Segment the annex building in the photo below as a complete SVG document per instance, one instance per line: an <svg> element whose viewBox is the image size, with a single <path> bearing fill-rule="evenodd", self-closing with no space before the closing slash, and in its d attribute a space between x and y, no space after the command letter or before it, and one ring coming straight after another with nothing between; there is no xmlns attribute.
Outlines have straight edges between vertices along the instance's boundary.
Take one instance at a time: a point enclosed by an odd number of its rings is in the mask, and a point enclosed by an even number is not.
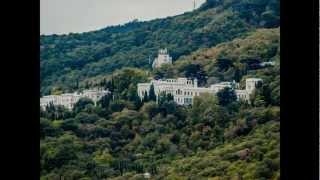
<svg viewBox="0 0 320 180"><path fill-rule="evenodd" d="M172 58L169 54L166 48L164 49L160 49L158 53L158 57L153 61L152 68L158 68L165 64L172 64Z"/></svg>
<svg viewBox="0 0 320 180"><path fill-rule="evenodd" d="M75 103L77 103L80 98L88 98L92 100L95 104L104 96L109 93L109 91L100 89L87 89L89 90L84 90L81 92L67 93L59 95L52 95L44 96L40 98L40 108L41 106L44 110L51 102L54 106L61 105L67 108L68 109L72 109Z"/></svg>

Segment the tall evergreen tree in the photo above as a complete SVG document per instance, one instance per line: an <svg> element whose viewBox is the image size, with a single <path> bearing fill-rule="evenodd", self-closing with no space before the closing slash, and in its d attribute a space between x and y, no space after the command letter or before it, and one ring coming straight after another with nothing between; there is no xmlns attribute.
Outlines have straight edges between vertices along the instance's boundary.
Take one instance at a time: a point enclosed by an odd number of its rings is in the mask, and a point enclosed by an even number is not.
<svg viewBox="0 0 320 180"><path fill-rule="evenodd" d="M136 108L137 109L141 109L139 108L143 105L141 100L139 96L136 94L135 95L134 94L132 98L131 96L131 100L134 104Z"/></svg>
<svg viewBox="0 0 320 180"><path fill-rule="evenodd" d="M157 100L154 88L154 86L152 83L149 91L149 100L154 101L156 101Z"/></svg>
<svg viewBox="0 0 320 180"><path fill-rule="evenodd" d="M167 97L165 93L164 92L160 93L160 94L158 98L158 103L160 107L164 102L168 101L167 100Z"/></svg>
<svg viewBox="0 0 320 180"><path fill-rule="evenodd" d="M166 100L169 101L173 101L174 99L173 95L169 93L166 95Z"/></svg>
<svg viewBox="0 0 320 180"><path fill-rule="evenodd" d="M102 97L98 102L99 106L100 105L102 106L100 107L107 108L112 100L112 94L110 94L112 93L108 94Z"/></svg>
<svg viewBox="0 0 320 180"><path fill-rule="evenodd" d="M143 102L148 102L149 100L149 98L147 92L144 92Z"/></svg>
<svg viewBox="0 0 320 180"><path fill-rule="evenodd" d="M236 68L235 71L234 75L234 79L236 82L240 82L241 78L241 73L239 68Z"/></svg>

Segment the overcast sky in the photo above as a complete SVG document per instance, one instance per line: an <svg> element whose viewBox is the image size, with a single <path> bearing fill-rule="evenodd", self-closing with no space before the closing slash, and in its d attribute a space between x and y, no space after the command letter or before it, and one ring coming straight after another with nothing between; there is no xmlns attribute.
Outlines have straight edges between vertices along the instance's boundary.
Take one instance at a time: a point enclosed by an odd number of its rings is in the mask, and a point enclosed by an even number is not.
<svg viewBox="0 0 320 180"><path fill-rule="evenodd" d="M106 27L106 26L122 24L130 21L134 19L147 20L176 15L193 9L193 0L41 0L40 19L40 34L66 34L70 32L85 32L100 29ZM197 7L201 5L205 0L196 0Z"/></svg>

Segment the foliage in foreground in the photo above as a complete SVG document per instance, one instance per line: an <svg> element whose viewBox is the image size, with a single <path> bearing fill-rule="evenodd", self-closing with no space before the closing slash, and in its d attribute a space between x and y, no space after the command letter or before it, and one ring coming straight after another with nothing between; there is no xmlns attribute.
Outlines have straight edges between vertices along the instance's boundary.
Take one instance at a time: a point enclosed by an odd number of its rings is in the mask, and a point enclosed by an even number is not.
<svg viewBox="0 0 320 180"><path fill-rule="evenodd" d="M272 121L262 125L259 125L251 132L246 136L238 137L230 141L228 141L214 149L209 151L202 151L193 156L177 160L164 167L162 175L157 176L160 178L175 179L215 179L219 180L230 179L275 179L273 180L280 179L280 138L279 134L280 128L280 123L276 121Z"/></svg>

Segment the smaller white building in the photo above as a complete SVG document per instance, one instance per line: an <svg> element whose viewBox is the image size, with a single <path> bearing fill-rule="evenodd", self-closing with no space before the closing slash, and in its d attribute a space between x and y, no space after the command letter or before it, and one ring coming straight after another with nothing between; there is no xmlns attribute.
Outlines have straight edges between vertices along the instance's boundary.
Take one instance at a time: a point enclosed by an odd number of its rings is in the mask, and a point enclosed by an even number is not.
<svg viewBox="0 0 320 180"><path fill-rule="evenodd" d="M40 106L45 109L51 102L54 105L60 105L64 106L68 109L72 109L75 103L77 103L80 98L84 98L85 97L91 99L95 104L104 96L109 93L109 91L100 89L89 89L81 92L67 93L59 95L52 95L44 96L41 98L40 99Z"/></svg>
<svg viewBox="0 0 320 180"><path fill-rule="evenodd" d="M168 53L168 52L166 48L164 49L160 49L158 53L158 57L153 61L152 68L158 68L162 66L164 64L172 64L172 56L171 58L169 54Z"/></svg>

